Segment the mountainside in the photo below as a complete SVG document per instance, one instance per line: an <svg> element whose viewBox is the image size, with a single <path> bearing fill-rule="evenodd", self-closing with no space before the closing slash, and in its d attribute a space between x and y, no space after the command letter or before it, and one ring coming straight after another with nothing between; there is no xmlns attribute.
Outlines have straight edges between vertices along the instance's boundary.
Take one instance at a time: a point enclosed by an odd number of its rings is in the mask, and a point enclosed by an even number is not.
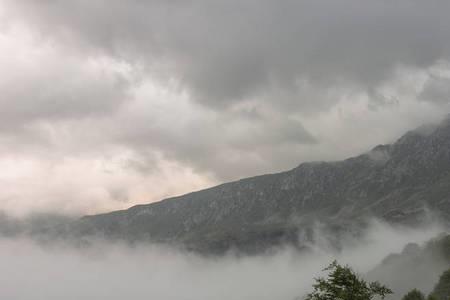
<svg viewBox="0 0 450 300"><path fill-rule="evenodd" d="M362 222L365 216L375 216L391 222L413 222L426 210L438 211L444 219L450 220L450 117L437 126L423 127L407 133L392 145L379 145L369 152L343 161L305 163L290 171L244 179L151 204L134 206L127 210L98 215L84 217L78 229L80 234L101 234L111 238L125 239L131 241L148 240L167 243L179 243L188 248L200 250L224 251L232 247L252 251L287 241L300 247L312 237L313 225L319 221L331 230L340 229L348 230L347 223Z"/></svg>
<svg viewBox="0 0 450 300"><path fill-rule="evenodd" d="M450 268L450 235L446 234L442 235L431 240L423 245L419 245L412 243L407 245L401 253L396 254L392 254L385 258L382 263L375 268L366 275L368 279L373 280L381 278L395 288L394 295L388 298L395 299L399 299L398 295L403 295L415 288L420 290L426 294L430 293L438 281L441 274Z"/></svg>

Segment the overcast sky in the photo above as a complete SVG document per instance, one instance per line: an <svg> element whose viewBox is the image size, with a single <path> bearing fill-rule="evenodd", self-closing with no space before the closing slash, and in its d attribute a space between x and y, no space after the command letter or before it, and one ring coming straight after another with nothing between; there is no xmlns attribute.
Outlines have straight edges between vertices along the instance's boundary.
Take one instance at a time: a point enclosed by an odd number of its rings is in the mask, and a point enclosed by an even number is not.
<svg viewBox="0 0 450 300"><path fill-rule="evenodd" d="M380 0L242 1L36 0L0 0L0 208L14 214L49 211L76 214L96 213L152 201L248 176L290 169L305 161L341 159L368 150L377 144L392 142L406 131L422 124L439 120L450 111L450 1Z"/></svg>

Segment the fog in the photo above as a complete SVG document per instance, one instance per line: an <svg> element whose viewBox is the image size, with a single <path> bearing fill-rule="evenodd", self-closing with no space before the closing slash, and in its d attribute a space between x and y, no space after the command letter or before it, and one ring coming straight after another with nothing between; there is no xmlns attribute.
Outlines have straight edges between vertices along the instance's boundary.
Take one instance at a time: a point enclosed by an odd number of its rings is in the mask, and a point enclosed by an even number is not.
<svg viewBox="0 0 450 300"><path fill-rule="evenodd" d="M59 242L44 245L38 244L27 238L1 238L0 243L0 299L43 299L47 300L60 299L178 299L194 300L209 299L226 300L240 299L294 299L302 296L309 291L314 277L322 274L321 270L335 258L340 262L348 264L362 275L372 269L391 253L400 252L407 243L414 242L421 244L443 231L440 225L430 225L420 229L410 229L391 226L374 221L364 236L356 240L349 238L344 247L338 254L327 245L326 238L318 232L311 252L299 253L287 247L269 255L247 256L239 256L231 253L221 257L206 257L153 245L129 246L119 243L96 242L85 248L75 248Z"/></svg>

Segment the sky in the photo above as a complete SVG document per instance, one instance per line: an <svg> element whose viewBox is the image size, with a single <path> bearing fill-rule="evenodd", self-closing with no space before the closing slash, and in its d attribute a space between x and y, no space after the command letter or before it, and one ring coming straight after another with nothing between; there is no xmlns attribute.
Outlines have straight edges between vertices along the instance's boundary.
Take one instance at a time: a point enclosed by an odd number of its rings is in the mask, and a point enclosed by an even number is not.
<svg viewBox="0 0 450 300"><path fill-rule="evenodd" d="M113 0L0 0L0 208L10 214L22 215L37 212L52 212L80 215L125 208L140 203L146 203L244 177L292 169L304 161L341 159L367 151L378 144L393 142L405 132L425 123L435 122L450 112L450 1L388 0L241 1Z"/></svg>

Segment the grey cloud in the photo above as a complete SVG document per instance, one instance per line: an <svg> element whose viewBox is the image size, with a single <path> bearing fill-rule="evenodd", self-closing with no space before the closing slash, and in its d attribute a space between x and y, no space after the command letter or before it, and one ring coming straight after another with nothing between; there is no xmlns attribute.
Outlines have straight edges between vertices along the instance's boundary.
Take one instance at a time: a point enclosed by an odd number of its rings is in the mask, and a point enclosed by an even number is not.
<svg viewBox="0 0 450 300"><path fill-rule="evenodd" d="M109 190L108 191L110 195L110 198L114 200L114 201L123 202L129 202L128 195L128 191L125 191L127 190L121 188L115 187L116 188L112 188Z"/></svg>
<svg viewBox="0 0 450 300"><path fill-rule="evenodd" d="M400 136L406 130L439 117L444 112L447 79L439 74L430 75L419 97L415 88L424 82L416 79L438 61L450 58L450 23L447 16L450 6L448 1L393 1L328 0L306 1L190 1L86 0L74 1L52 0L0 0L2 12L0 19L0 113L0 160L13 154L23 160L42 161L72 169L65 158L80 158L88 166L95 166L98 161L117 160L127 178L114 181L117 175L106 178L93 171L88 181L105 189L108 200L134 201L127 191L151 173L153 183L162 169L170 169L162 181L177 181L176 173L184 180L197 176L198 184L175 183L189 188L221 181L292 168L306 160L340 159L368 150L378 143L385 143ZM8 33L19 23L37 41L16 43L8 52L3 52L9 43L1 44L4 32L13 41L21 36ZM72 190L64 183L56 195L70 194ZM399 75L393 72L402 67L413 71ZM63 176L73 178L72 172L64 169ZM100 197L94 192L88 197Z"/></svg>
<svg viewBox="0 0 450 300"><path fill-rule="evenodd" d="M60 86L66 84L63 82L56 83L55 81L50 82L51 85L60 85L51 87L37 86L33 87L27 86L22 86L11 93L4 95L6 101L1 101L2 109L2 118L1 123L5 128L15 123L21 123L18 125L25 125L29 122L44 120L44 121L82 117L110 112L118 107L122 101L126 99L121 86L114 83L99 82L86 82L82 81L73 86Z"/></svg>
<svg viewBox="0 0 450 300"><path fill-rule="evenodd" d="M422 92L420 95L420 100L427 101L443 105L450 103L450 78L434 76L431 76L426 82Z"/></svg>
<svg viewBox="0 0 450 300"><path fill-rule="evenodd" d="M450 8L449 1L362 1L355 0L333 1L329 0L311 1L227 1L222 2L196 1L88 1L33 1L21 0L8 3L25 14L28 22L37 27L43 32L72 43L98 50L137 63L144 62L150 71L164 73L167 78L175 77L202 102L219 107L262 93L274 86L281 86L285 89L293 89L298 79L307 78L326 86L345 80L356 83L364 88L372 86L385 79L397 65L429 66L439 59L448 59L450 52L450 25L447 14Z"/></svg>
<svg viewBox="0 0 450 300"><path fill-rule="evenodd" d="M131 82L126 75L109 67L95 66L96 61L91 62L83 57L65 57L61 51L50 49L45 49L43 54L36 55L31 51L27 52L32 63L24 62L20 55L9 54L10 57L0 58L0 62L3 66L3 79L0 83L0 101L2 117L0 121L0 131L16 131L24 128L35 122L41 121L45 122L81 118L92 116L108 115L115 111L129 98L128 92ZM43 47L43 45L31 43L30 47ZM5 63L8 58L11 62Z"/></svg>
<svg viewBox="0 0 450 300"><path fill-rule="evenodd" d="M387 106L394 106L399 104L399 99L395 97L387 95L386 95L375 89L371 88L370 87L367 91L368 96L371 100L368 107L372 110L376 110Z"/></svg>
<svg viewBox="0 0 450 300"><path fill-rule="evenodd" d="M254 111L223 111L219 114L208 111L203 111L197 116L193 116L186 122L176 122L176 117L170 116L171 113L177 115L177 109L169 105L166 109L158 113L164 117L159 119L149 105L147 111L122 115L115 122L121 126L109 131L118 133L112 136L114 143L129 145L139 153L138 158L134 161L129 161L129 166L139 171L148 170L155 166L155 158L148 154L148 149L160 149L166 158L185 163L200 172L212 173L222 180L236 179L236 174L241 177L265 172L276 164L280 168L289 168L299 163L296 148L317 143L317 141L300 122L287 116L271 115L264 115Z"/></svg>

